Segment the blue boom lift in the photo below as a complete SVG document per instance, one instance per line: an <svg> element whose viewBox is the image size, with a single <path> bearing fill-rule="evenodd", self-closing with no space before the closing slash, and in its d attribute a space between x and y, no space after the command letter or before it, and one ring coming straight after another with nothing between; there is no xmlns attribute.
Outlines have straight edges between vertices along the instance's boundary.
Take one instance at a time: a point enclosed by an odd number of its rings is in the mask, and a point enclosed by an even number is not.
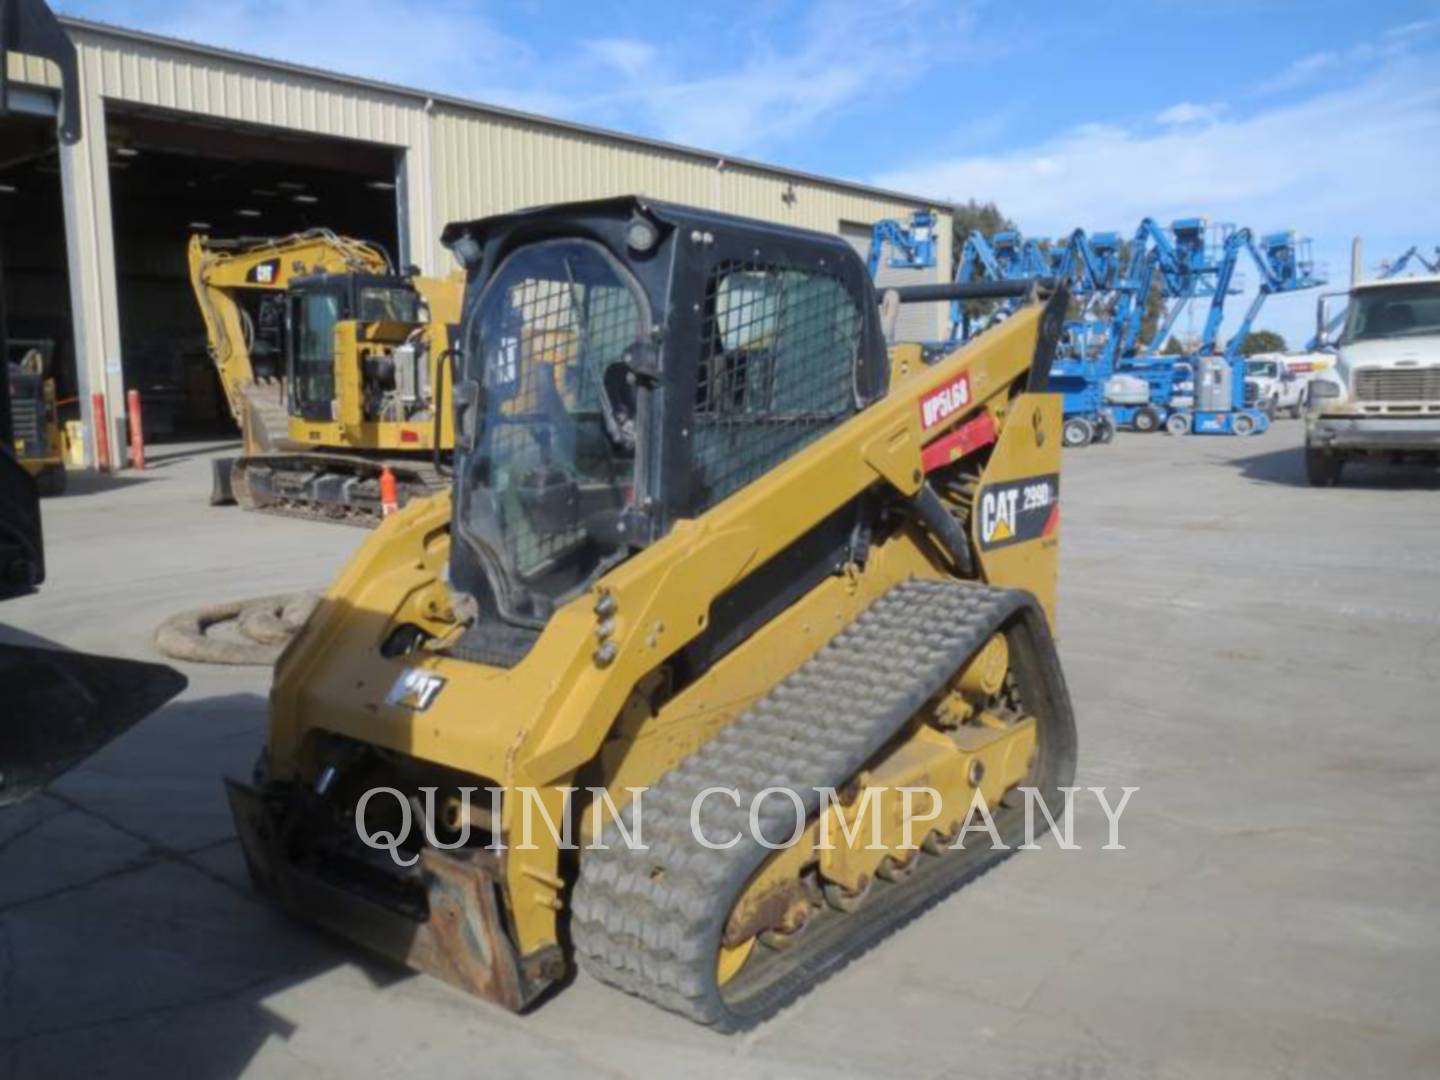
<svg viewBox="0 0 1440 1080"><path fill-rule="evenodd" d="M886 246L892 250L886 266L897 269L927 269L936 265L936 216L928 211L915 211L908 225L893 219L883 219L874 223L867 259L868 270L872 280L878 275Z"/></svg>
<svg viewBox="0 0 1440 1080"><path fill-rule="evenodd" d="M1194 373L1194 398L1191 407L1174 410L1166 420L1166 430L1173 434L1222 434L1247 435L1264 431L1270 423L1265 413L1245 402L1244 358L1239 349L1268 296L1324 285L1324 277L1318 273L1309 251L1310 241L1298 239L1293 231L1269 234L1257 240L1249 228L1239 228L1227 237L1212 291L1210 307L1199 350L1191 360ZM1222 353L1215 352L1226 298L1230 293L1236 266L1243 254L1248 254L1261 276L1256 295Z"/></svg>
<svg viewBox="0 0 1440 1080"><path fill-rule="evenodd" d="M1189 358L1164 354L1160 351L1171 336L1180 316L1195 299L1212 296L1220 262L1216 245L1209 237L1218 233L1221 248L1231 232L1229 225L1211 228L1203 217L1174 220L1167 231L1152 218L1143 219L1132 241L1127 269L1135 301L1130 305L1115 368L1120 378L1109 394L1110 413L1118 425L1146 433L1160 429L1186 393L1193 393L1193 366ZM1165 309L1153 338L1147 342L1140 342L1148 299L1158 281Z"/></svg>

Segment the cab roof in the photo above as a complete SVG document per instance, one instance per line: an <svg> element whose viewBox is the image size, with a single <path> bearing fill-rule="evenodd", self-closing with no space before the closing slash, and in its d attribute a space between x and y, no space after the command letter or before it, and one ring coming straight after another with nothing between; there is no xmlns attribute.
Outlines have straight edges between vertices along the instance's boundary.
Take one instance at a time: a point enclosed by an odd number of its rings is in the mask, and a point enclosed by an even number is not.
<svg viewBox="0 0 1440 1080"><path fill-rule="evenodd" d="M768 234L777 239L803 239L817 248L833 250L837 258L858 257L848 241L839 235L651 199L642 195L626 195L599 199L552 204L448 224L441 234L442 243L448 247L464 236L480 243L518 228L542 227L548 222L574 222L592 218L613 219L639 213L661 223L680 229L711 231L718 229L741 229L754 234Z"/></svg>
<svg viewBox="0 0 1440 1080"><path fill-rule="evenodd" d="M1440 274L1426 274L1424 275L1401 276L1385 279L1379 279L1362 281L1352 286L1353 290L1365 290L1417 284L1440 284Z"/></svg>

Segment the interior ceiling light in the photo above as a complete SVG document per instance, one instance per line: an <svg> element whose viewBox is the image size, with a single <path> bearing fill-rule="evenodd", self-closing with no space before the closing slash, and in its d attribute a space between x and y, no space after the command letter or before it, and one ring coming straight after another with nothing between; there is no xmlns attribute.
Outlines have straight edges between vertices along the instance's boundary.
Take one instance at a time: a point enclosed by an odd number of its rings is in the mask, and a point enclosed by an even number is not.
<svg viewBox="0 0 1440 1080"><path fill-rule="evenodd" d="M379 180L368 181L366 186L372 189L382 191L389 191L394 190L396 185L392 182Z"/></svg>
<svg viewBox="0 0 1440 1080"><path fill-rule="evenodd" d="M307 185L303 183L290 181L280 181L275 186L279 188L292 191L304 191Z"/></svg>
<svg viewBox="0 0 1440 1080"><path fill-rule="evenodd" d="M139 152L137 149L127 146L115 146L112 151L118 156L128 158L132 158L138 156Z"/></svg>
<svg viewBox="0 0 1440 1080"><path fill-rule="evenodd" d="M14 185L0 183L0 194L13 194L17 193L17 189Z"/></svg>
<svg viewBox="0 0 1440 1080"><path fill-rule="evenodd" d="M293 202L307 204L313 204L319 201L317 196L306 194L298 194L291 197Z"/></svg>
<svg viewBox="0 0 1440 1080"><path fill-rule="evenodd" d="M192 221L187 224L190 229L199 231L203 230L207 230L212 227L211 223L203 221Z"/></svg>
<svg viewBox="0 0 1440 1080"><path fill-rule="evenodd" d="M260 210L248 208L242 208L235 211L238 216L250 218L257 218L262 216Z"/></svg>

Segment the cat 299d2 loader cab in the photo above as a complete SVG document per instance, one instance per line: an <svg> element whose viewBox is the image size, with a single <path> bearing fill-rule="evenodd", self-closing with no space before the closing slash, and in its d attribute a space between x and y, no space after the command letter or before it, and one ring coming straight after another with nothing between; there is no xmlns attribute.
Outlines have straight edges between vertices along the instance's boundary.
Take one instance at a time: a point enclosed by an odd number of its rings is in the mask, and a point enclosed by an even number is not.
<svg viewBox="0 0 1440 1080"><path fill-rule="evenodd" d="M460 281L397 273L379 247L322 229L279 239L220 241L197 235L189 243L191 284L206 324L211 356L245 444L241 458L217 462L213 503L238 502L243 508L373 525L383 516L382 474L394 476L396 505L442 487L440 458L452 448L446 375L449 326L459 321Z"/></svg>
<svg viewBox="0 0 1440 1080"><path fill-rule="evenodd" d="M1074 720L1051 637L1058 547L1061 416L1058 396L1042 392L1065 310L1063 290L1039 303L1033 282L917 287L878 299L861 260L842 238L628 197L518 212L448 227L443 238L468 273L456 387L456 458L450 493L413 502L368 538L277 664L266 745L253 784L229 783L237 830L256 885L295 913L481 996L521 1010L578 962L603 981L702 1023L732 1031L762 1019L1004 854L989 843L953 844L978 792L1009 842L1023 826L1022 788L1038 789L1052 806L1075 768ZM1007 322L964 346L885 345L900 303L990 295L1000 289L1030 298ZM875 837L851 823L868 805L878 809ZM903 787L933 789L924 805L904 806Z"/></svg>

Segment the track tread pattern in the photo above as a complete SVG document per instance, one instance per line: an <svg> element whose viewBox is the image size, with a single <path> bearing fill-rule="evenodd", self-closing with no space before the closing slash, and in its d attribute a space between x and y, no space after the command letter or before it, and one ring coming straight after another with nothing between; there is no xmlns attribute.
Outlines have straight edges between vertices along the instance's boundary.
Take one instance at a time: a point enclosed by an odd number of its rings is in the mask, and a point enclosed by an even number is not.
<svg viewBox="0 0 1440 1080"><path fill-rule="evenodd" d="M572 935L581 966L603 981L698 1022L726 1030L744 1028L782 1007L959 883L956 879L929 899L867 921L851 915L855 931L818 964L802 965L753 995L748 1009L733 1010L715 987L715 950L734 898L769 852L749 837L749 807L755 794L768 787L789 787L801 795L808 816L819 807L818 787L839 787L849 780L1012 614L1036 602L1026 593L962 582L913 579L891 588L813 657L775 687L739 719L674 768L642 796L643 849L626 849L612 823L605 839L610 848L586 850L573 898ZM704 804L699 821L707 836L720 841L738 833L746 838L730 849L714 850L695 842L689 829L692 800L709 786L739 789L739 809L726 797L710 797ZM758 823L767 840L783 843L795 826L794 808L787 797L766 799Z"/></svg>

